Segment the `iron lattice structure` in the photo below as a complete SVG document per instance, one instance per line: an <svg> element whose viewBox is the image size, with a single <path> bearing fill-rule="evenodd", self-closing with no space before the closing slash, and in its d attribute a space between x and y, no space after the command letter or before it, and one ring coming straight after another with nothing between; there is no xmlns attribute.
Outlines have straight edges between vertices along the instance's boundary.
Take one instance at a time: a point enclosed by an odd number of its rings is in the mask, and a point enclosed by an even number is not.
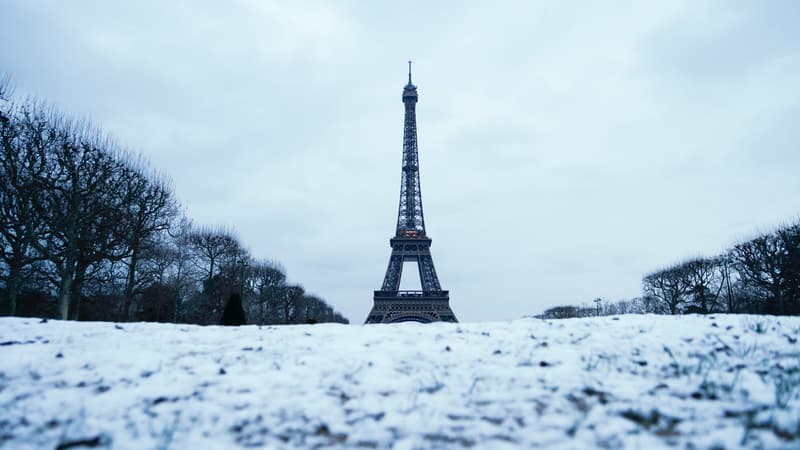
<svg viewBox="0 0 800 450"><path fill-rule="evenodd" d="M417 88L411 81L411 62L409 62L408 84L404 88L402 98L405 108L401 186L397 223L395 235L390 240L392 251L383 284L380 290L374 292L374 305L365 323L389 323L407 321L414 321L426 323L436 321L458 322L449 305L449 292L441 288L432 259L430 249L432 240L426 234L422 203L420 180L415 107L418 100ZM415 261L419 270L421 290L413 291L399 291L403 268L405 261Z"/></svg>

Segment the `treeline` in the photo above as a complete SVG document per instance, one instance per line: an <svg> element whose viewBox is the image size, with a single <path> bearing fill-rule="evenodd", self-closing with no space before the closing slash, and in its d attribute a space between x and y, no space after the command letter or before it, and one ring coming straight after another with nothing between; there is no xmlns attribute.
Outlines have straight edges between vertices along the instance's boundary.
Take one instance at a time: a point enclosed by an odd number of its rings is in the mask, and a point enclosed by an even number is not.
<svg viewBox="0 0 800 450"><path fill-rule="evenodd" d="M598 301L596 308L588 305L574 306L558 306L547 310L538 317L547 319L633 313L679 314L739 313L785 315L800 315L800 221L780 228L772 232L762 234L753 239L736 244L718 256L693 258L656 271L645 276L642 281L642 297L614 302Z"/></svg>
<svg viewBox="0 0 800 450"><path fill-rule="evenodd" d="M687 313L707 314L717 312L792 315L800 315L800 221L735 245L717 257L691 259L645 276L642 282L644 295L655 297L666 313L674 314Z"/></svg>
<svg viewBox="0 0 800 450"><path fill-rule="evenodd" d="M625 299L613 301L609 301L599 298L595 300L595 305L586 304L576 305L567 305L557 306L547 309L542 313L533 317L544 319L557 319L589 317L628 314L645 314L649 313L662 314L666 314L665 309L659 304L659 300L650 296L643 296L630 299Z"/></svg>
<svg viewBox="0 0 800 450"><path fill-rule="evenodd" d="M306 293L302 286L289 284L279 264L254 259L231 229L194 226L182 215L169 181L89 123L74 120L36 101L17 102L10 98L8 77L0 78L0 295L4 314L79 320L131 320L218 324L226 301L234 292L241 295L248 323L265 324L348 322L321 298Z"/></svg>

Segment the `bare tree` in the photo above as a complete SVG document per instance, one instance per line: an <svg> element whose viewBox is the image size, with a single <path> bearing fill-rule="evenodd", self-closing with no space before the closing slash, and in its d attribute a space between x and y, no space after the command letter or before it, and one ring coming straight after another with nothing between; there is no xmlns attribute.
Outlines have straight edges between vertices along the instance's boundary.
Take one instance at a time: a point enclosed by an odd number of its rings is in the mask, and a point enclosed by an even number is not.
<svg viewBox="0 0 800 450"><path fill-rule="evenodd" d="M6 302L9 314L16 314L17 299L24 269L42 258L33 250L33 243L42 237L43 230L42 223L34 207L35 196L46 171L46 157L42 149L47 147L53 136L48 131L42 112L29 107L9 112L10 118L0 122L0 250L0 256L7 267L6 284Z"/></svg>
<svg viewBox="0 0 800 450"><path fill-rule="evenodd" d="M720 258L701 258L691 259L680 266L688 279L689 291L693 301L688 310L691 312L706 314L720 310L719 297L724 286L723 279L722 264Z"/></svg>
<svg viewBox="0 0 800 450"><path fill-rule="evenodd" d="M198 270L200 277L198 281L202 286L202 291L191 296L191 301L186 305L191 311L186 311L191 317L200 318L208 323L217 323L225 300L232 293L239 292L243 284L240 278L249 262L249 256L244 248L240 244L234 232L230 229L205 227L192 230L185 237L192 256L190 260L193 266Z"/></svg>
<svg viewBox="0 0 800 450"><path fill-rule="evenodd" d="M156 265L164 269L159 278L171 286L173 294L173 321L177 322L181 319L182 307L185 299L194 286L196 277L193 253L189 240L193 230L192 222L183 215L177 216L166 233L162 248L164 252L151 253L151 258L157 261ZM165 272L169 272L168 281L164 278Z"/></svg>
<svg viewBox="0 0 800 450"><path fill-rule="evenodd" d="M248 284L248 279L250 275L250 266L252 263L252 259L248 251L237 240L236 245L231 253L230 257L226 259L220 269L222 275L227 281L230 290L241 295L246 291Z"/></svg>
<svg viewBox="0 0 800 450"><path fill-rule="evenodd" d="M643 282L643 291L646 296L651 296L657 298L663 302L669 310L670 314L679 314L681 305L685 302L685 296L692 288L686 268L682 265L678 265L658 271L644 277Z"/></svg>
<svg viewBox="0 0 800 450"><path fill-rule="evenodd" d="M281 294L278 299L278 310L281 314L281 323L288 324L297 323L298 316L302 306L303 297L305 293L304 287L298 285L286 286L281 290Z"/></svg>
<svg viewBox="0 0 800 450"><path fill-rule="evenodd" d="M195 263L199 269L203 271L205 280L210 281L222 265L237 257L241 247L238 242L238 240L233 232L224 228L211 228L205 227L192 231L187 238L189 243L196 253L197 257Z"/></svg>
<svg viewBox="0 0 800 450"><path fill-rule="evenodd" d="M11 82L11 78L9 74L0 71L0 104L4 102L8 102L10 99L12 91ZM0 122L9 120L8 116L3 113L7 112L5 107L0 107Z"/></svg>
<svg viewBox="0 0 800 450"><path fill-rule="evenodd" d="M96 129L86 124L75 125L70 123L54 112L49 118L49 126L59 138L45 150L48 154L48 174L34 204L47 229L46 238L34 242L35 249L50 262L54 269L53 281L58 286L57 317L77 319L79 314L81 291L84 282L103 260L122 258L125 234L120 226L121 214L130 198L126 190L126 184L118 178L127 174L130 170L110 153L115 149L112 142Z"/></svg>
<svg viewBox="0 0 800 450"><path fill-rule="evenodd" d="M337 313L322 298L312 295L307 294L303 296L300 306L300 312L297 319L298 322L312 324L326 322L347 322Z"/></svg>
<svg viewBox="0 0 800 450"><path fill-rule="evenodd" d="M789 291L791 275L789 268L790 264L791 240L786 240L792 233L785 232L781 233L767 233L749 241L737 244L731 251L731 256L736 265L736 269L743 283L754 287L766 294L770 304L768 309L772 312L778 314L784 314L786 310L785 305L786 297Z"/></svg>
<svg viewBox="0 0 800 450"><path fill-rule="evenodd" d="M126 260L128 267L124 294L123 311L123 319L127 320L129 316L131 303L137 290L137 278L140 274L138 270L143 251L151 250L154 255L155 249L158 245L154 240L158 233L169 228L177 213L177 206L168 183L155 176L146 177L137 171L124 178L129 184L128 188L131 198L122 222L127 236L126 245ZM162 254L165 249L161 248Z"/></svg>
<svg viewBox="0 0 800 450"><path fill-rule="evenodd" d="M547 309L541 316L541 318L546 319L556 319L573 318L578 317L578 307L571 305L564 305L562 306L558 306Z"/></svg>
<svg viewBox="0 0 800 450"><path fill-rule="evenodd" d="M800 314L800 221L791 225L779 229L776 233L783 244L785 249L785 254L783 260L783 271L786 281L786 288L785 297L787 305L784 312L791 314Z"/></svg>
<svg viewBox="0 0 800 450"><path fill-rule="evenodd" d="M252 299L246 304L251 305L248 312L248 317L253 318L253 322L260 324L274 323L278 320L273 315L274 310L282 291L286 286L286 276L282 268L277 264L267 262L255 261L250 264L248 282L248 290L251 294L246 297Z"/></svg>
<svg viewBox="0 0 800 450"><path fill-rule="evenodd" d="M734 293L734 282L733 277L738 275L734 267L734 262L730 251L719 257L720 267L721 283L725 293L725 300L726 312L731 313L735 313L739 312L739 305L737 301L737 297Z"/></svg>

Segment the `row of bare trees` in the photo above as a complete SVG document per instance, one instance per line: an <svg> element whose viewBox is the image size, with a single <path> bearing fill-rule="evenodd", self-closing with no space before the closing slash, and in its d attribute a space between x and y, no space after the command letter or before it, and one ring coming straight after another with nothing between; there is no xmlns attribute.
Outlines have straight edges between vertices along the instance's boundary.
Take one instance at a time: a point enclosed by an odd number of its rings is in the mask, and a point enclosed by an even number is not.
<svg viewBox="0 0 800 450"><path fill-rule="evenodd" d="M586 304L576 305L565 305L552 307L547 309L542 313L533 317L543 319L560 319L615 315L628 314L644 314L653 313L664 314L666 310L663 308L658 299L651 296L644 296L630 299L624 299L610 302L599 298L594 300L595 305Z"/></svg>
<svg viewBox="0 0 800 450"><path fill-rule="evenodd" d="M780 228L772 232L762 234L753 239L736 244L721 255L709 258L695 258L655 272L645 276L642 283L644 294L658 299L664 311L671 314L690 313L704 314L716 312L800 315L800 221Z"/></svg>
<svg viewBox="0 0 800 450"><path fill-rule="evenodd" d="M642 281L643 296L632 299L609 302L597 299L595 305L566 305L549 308L536 317L550 319L626 314L636 313L677 314L741 313L791 315L800 315L800 221L735 245L719 256L692 258L646 275Z"/></svg>
<svg viewBox="0 0 800 450"><path fill-rule="evenodd" d="M11 315L33 315L63 319L179 321L204 324L217 323L225 301L231 293L241 293L250 323L266 324L347 321L322 300L287 282L285 273L278 264L255 260L230 229L195 227L181 214L169 182L98 129L85 122L73 120L37 101L12 101L7 77L0 79L0 290L2 311Z"/></svg>

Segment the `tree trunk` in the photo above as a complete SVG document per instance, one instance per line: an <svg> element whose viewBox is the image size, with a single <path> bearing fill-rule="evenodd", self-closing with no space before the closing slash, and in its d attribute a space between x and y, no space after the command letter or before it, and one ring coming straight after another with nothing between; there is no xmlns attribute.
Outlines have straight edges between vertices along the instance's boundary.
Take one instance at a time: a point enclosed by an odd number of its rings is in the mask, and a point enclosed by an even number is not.
<svg viewBox="0 0 800 450"><path fill-rule="evenodd" d="M69 311L69 316L70 320L79 320L82 286L85 279L85 273L87 268L80 264L76 271L74 280L72 284L72 293Z"/></svg>
<svg viewBox="0 0 800 450"><path fill-rule="evenodd" d="M11 267L9 270L9 276L6 288L7 288L6 296L7 304L7 311L10 316L16 315L17 298L18 290L19 272L19 268Z"/></svg>
<svg viewBox="0 0 800 450"><path fill-rule="evenodd" d="M181 296L180 287L176 286L174 290L174 295L173 302L174 302L172 322L177 323L180 316L179 311L180 306L181 302Z"/></svg>
<svg viewBox="0 0 800 450"><path fill-rule="evenodd" d="M266 309L266 301L262 294L260 304L260 312L259 325L264 325L265 321Z"/></svg>
<svg viewBox="0 0 800 450"><path fill-rule="evenodd" d="M68 318L73 279L71 274L62 273L62 277L59 288L59 295L57 304L56 319L65 320Z"/></svg>
<svg viewBox="0 0 800 450"><path fill-rule="evenodd" d="M730 280L731 276L730 271L727 260L726 259L724 263L725 275L724 273L725 280L725 284L727 295L728 313L736 313L733 298L733 293L731 284Z"/></svg>
<svg viewBox="0 0 800 450"><path fill-rule="evenodd" d="M7 309L8 315L16 315L17 311L17 303L18 293L20 285L22 268L23 266L21 258L18 256L14 256L9 262L8 266L9 273L6 286L6 293ZM13 251L18 255L21 253L17 247Z"/></svg>
<svg viewBox="0 0 800 450"><path fill-rule="evenodd" d="M678 303L673 300L673 301L668 302L669 312L670 310L670 315L676 315L677 313L677 309Z"/></svg>
<svg viewBox="0 0 800 450"><path fill-rule="evenodd" d="M209 270L208 281L210 282L213 277L213 274L215 262L215 258L210 258L210 263Z"/></svg>
<svg viewBox="0 0 800 450"><path fill-rule="evenodd" d="M705 286L700 286L699 291L698 297L698 301L700 305L701 313L706 315L710 313L708 305L707 296L705 292Z"/></svg>
<svg viewBox="0 0 800 450"><path fill-rule="evenodd" d="M123 306L122 317L122 321L128 321L130 317L130 309L133 297L135 282L136 267L138 262L138 250L134 248L131 255L130 265L129 265L126 283Z"/></svg>

